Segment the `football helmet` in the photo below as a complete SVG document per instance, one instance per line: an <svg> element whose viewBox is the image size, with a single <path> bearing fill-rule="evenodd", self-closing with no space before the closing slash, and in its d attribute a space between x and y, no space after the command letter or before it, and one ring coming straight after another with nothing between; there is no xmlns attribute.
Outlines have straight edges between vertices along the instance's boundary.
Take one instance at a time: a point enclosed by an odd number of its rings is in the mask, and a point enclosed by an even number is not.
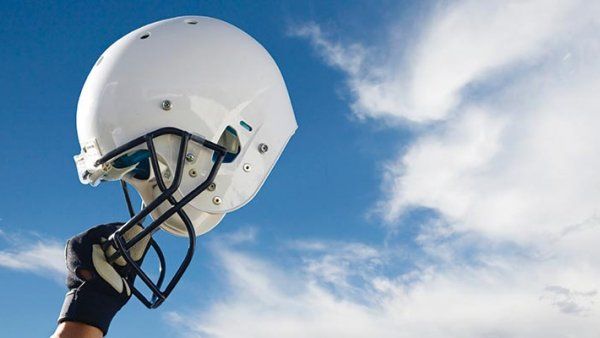
<svg viewBox="0 0 600 338"><path fill-rule="evenodd" d="M229 213L247 204L260 189L297 127L287 89L278 67L268 52L254 39L236 27L217 19L198 16L186 16L159 21L137 29L116 41L97 60L84 84L77 107L77 131L82 153L74 157L81 183L95 186L105 181L121 181L131 218L105 242L105 248L112 246L117 250L109 259L125 258L153 294L149 299L132 285L132 291L148 308L155 308L162 303L182 276L193 255L196 237L210 231ZM129 249L141 239L159 229L188 238L187 254L169 283L163 286L165 260L157 244L151 240L151 247L157 250L161 264L161 273L157 281L153 281L129 255ZM126 240L122 235L137 224L141 224L148 215L153 219L134 239ZM138 192L143 202L141 210L135 211L129 198L128 184Z"/></svg>

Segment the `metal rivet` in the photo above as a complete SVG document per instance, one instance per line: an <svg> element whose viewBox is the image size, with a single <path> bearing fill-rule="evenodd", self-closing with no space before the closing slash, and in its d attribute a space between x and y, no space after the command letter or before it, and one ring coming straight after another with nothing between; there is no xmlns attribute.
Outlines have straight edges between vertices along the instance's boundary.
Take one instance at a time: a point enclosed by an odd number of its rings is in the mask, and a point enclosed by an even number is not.
<svg viewBox="0 0 600 338"><path fill-rule="evenodd" d="M192 169L189 170L189 174L191 177L195 177L197 176L197 172L196 170L192 168Z"/></svg>
<svg viewBox="0 0 600 338"><path fill-rule="evenodd" d="M268 145L264 143L260 143L262 144L259 144L258 149L260 153L266 153L268 150Z"/></svg>
<svg viewBox="0 0 600 338"><path fill-rule="evenodd" d="M170 100L163 100L161 104L162 109L166 111L170 110L172 108L172 104Z"/></svg>
<svg viewBox="0 0 600 338"><path fill-rule="evenodd" d="M243 169L246 173L247 172L251 171L251 165L247 163L243 165Z"/></svg>
<svg viewBox="0 0 600 338"><path fill-rule="evenodd" d="M163 174L164 177L168 179L171 177L171 173L170 170L167 169Z"/></svg>
<svg viewBox="0 0 600 338"><path fill-rule="evenodd" d="M214 191L216 189L216 185L214 182L210 184L207 189L210 191Z"/></svg>
<svg viewBox="0 0 600 338"><path fill-rule="evenodd" d="M195 159L195 157L193 153L187 153L185 157L187 162L193 162Z"/></svg>
<svg viewBox="0 0 600 338"><path fill-rule="evenodd" d="M218 196L213 197L213 200L212 200L215 205L220 205L222 201L220 197Z"/></svg>

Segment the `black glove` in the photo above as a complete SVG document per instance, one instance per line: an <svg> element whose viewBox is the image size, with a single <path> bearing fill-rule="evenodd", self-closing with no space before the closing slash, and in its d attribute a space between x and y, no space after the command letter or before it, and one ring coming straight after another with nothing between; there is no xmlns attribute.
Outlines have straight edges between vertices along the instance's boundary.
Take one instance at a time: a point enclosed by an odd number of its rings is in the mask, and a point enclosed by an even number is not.
<svg viewBox="0 0 600 338"><path fill-rule="evenodd" d="M58 322L71 321L83 323L99 328L106 335L108 328L113 317L131 297L131 290L129 285L133 283L135 275L132 267L128 266L124 258L120 257L111 265L107 260L101 244L123 224L121 223L113 223L94 227L74 237L67 241L65 252L68 272L66 284L69 290L65 298ZM133 259L137 261L143 259L150 236L146 236L132 247L129 252ZM123 235L124 239L129 240L142 230L142 226L135 226ZM116 251L111 245L106 252L109 256Z"/></svg>

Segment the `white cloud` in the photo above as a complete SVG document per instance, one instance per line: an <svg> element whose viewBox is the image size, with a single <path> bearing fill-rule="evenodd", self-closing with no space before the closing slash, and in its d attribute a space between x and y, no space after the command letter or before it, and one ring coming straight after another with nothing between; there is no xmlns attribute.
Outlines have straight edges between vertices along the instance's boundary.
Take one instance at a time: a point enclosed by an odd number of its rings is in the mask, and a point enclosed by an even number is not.
<svg viewBox="0 0 600 338"><path fill-rule="evenodd" d="M5 247L0 249L0 268L30 272L52 279L63 284L66 273L66 269L64 261L64 246L55 240L42 240L38 236L31 234L29 241L20 236L12 234L8 234L4 231L0 230L0 235L4 240Z"/></svg>
<svg viewBox="0 0 600 338"><path fill-rule="evenodd" d="M388 120L398 117L421 123L433 122L396 160L387 164L384 183L387 197L380 202L380 211L389 223L394 223L401 215L415 207L425 207L439 212L442 218L458 231L475 231L494 239L514 241L522 244L545 243L559 237L565 229L596 215L599 204L600 134L596 131L600 123L600 101L596 98L600 84L599 37L600 25L600 6L594 1L461 1L437 7L412 42L389 39L386 45L364 47L332 41L314 24L295 29L294 34L308 38L328 63L345 71L348 85L355 98L351 105L355 114ZM372 64L370 54L388 55ZM391 37L397 26L391 25Z"/></svg>
<svg viewBox="0 0 600 338"><path fill-rule="evenodd" d="M516 63L531 63L540 57L570 30L568 20L572 20L578 3L574 1L552 1L537 0L533 1L464 1L442 8L430 20L410 57L410 76L406 95L411 102L412 110L423 120L446 118L451 110L459 105L463 99L462 94L466 86L498 76Z"/></svg>
<svg viewBox="0 0 600 338"><path fill-rule="evenodd" d="M392 22L387 45L367 47L357 43L346 43L332 40L314 23L296 27L290 31L291 35L307 38L328 64L342 70L348 75L346 84L355 97L351 107L358 117L382 118L387 120L399 118L415 122L426 122L445 119L464 101L463 96L468 87L490 79L499 77L513 66L530 64L544 58L546 52L561 42L572 39L572 33L593 16L594 5L566 0L552 1L536 0L532 1L461 1L441 6L425 21L422 29L415 29ZM407 31L418 37L409 40L407 34L397 35L394 31Z"/></svg>
<svg viewBox="0 0 600 338"><path fill-rule="evenodd" d="M542 297L542 299L548 299L551 303L559 308L563 313L585 314L593 305L597 294L597 290L593 290L582 292L575 291L559 286L549 286L545 288L545 293Z"/></svg>
<svg viewBox="0 0 600 338"><path fill-rule="evenodd" d="M222 263L229 276L231 295L200 315L179 314L191 336L246 337L342 336L347 337L594 337L600 335L598 297L600 269L596 259L600 253L600 224L598 210L600 203L600 99L600 4L590 1L461 1L439 5L417 30L391 22L389 38L384 45L364 45L334 39L315 24L295 27L291 34L307 38L326 63L345 72L352 99L350 106L356 117L384 120L396 128L398 120L420 125L418 137L386 167L383 187L387 195L378 205L384 220L392 227L398 227L402 216L416 208L429 208L439 215L437 222L423 224L415 241L421 253L403 273L387 271L407 262L379 254L364 256L320 242L299 245L304 258L301 266L283 267L230 248L222 250ZM395 33L398 28L415 32L415 40L398 40Z"/></svg>
<svg viewBox="0 0 600 338"><path fill-rule="evenodd" d="M600 45L589 38L597 35L600 22L581 12L575 25L553 33L556 39L545 43L555 47L545 49L545 57L538 60L535 67L522 72L499 90L489 92L478 99L463 98L461 109L437 128L433 128L420 137L396 162L390 165L386 181L391 187L388 200L382 201L382 211L390 222L414 206L426 207L436 210L459 231L475 231L497 240L508 240L540 248L560 237L565 230L596 216L598 212L600 177L596 174L600 168L600 134L596 131L600 122L600 101L596 98L599 86L600 62L596 57L600 51ZM597 7L591 6L587 10L598 14ZM570 33L570 40L560 40L566 33Z"/></svg>
<svg viewBox="0 0 600 338"><path fill-rule="evenodd" d="M546 241L562 234L565 229L596 215L600 204L598 189L600 178L596 173L600 167L600 136L598 132L600 103L595 97L600 84L597 80L600 68L584 70L589 74L576 76L577 79L562 79L559 87L535 86L537 93L523 89L521 101L507 104L505 110L490 107L465 109L458 118L448 121L443 131L428 133L415 142L390 168L387 181L392 187L381 208L388 220L392 220L412 206L422 206L434 209L455 225L458 230L474 230L499 239L521 241Z"/></svg>
<svg viewBox="0 0 600 338"><path fill-rule="evenodd" d="M393 276L373 268L373 258L384 259L386 249L355 243L321 242L308 242L299 247L303 263L274 265L270 260L222 244L212 247L227 278L227 296L196 312L170 312L166 319L186 337L446 337L595 337L600 333L594 313L598 310L596 289L589 287L597 284L598 273L591 274L580 266L570 266L555 272L553 260L519 261L518 257L482 257L477 267L458 264L439 266L432 265ZM330 269L312 269L315 264L329 266L331 262L343 262L334 269L339 278L330 279ZM357 259L349 259L349 252L358 252ZM360 288L360 293L347 291Z"/></svg>
<svg viewBox="0 0 600 338"><path fill-rule="evenodd" d="M297 241L290 244L290 249L297 251L302 255L302 272L313 280L323 284L335 286L335 291L349 295L365 299L369 297L369 293L364 292L364 283L349 283L350 280L368 281L369 277L377 271L381 270L386 263L391 258L389 253L383 251L361 243L328 242L318 241Z"/></svg>
<svg viewBox="0 0 600 338"><path fill-rule="evenodd" d="M364 69L364 64L367 52L363 46L359 44L344 45L337 43L333 43L325 38L322 31L319 26L314 23L311 23L295 27L289 30L289 34L293 36L308 38L312 44L325 59L328 64L343 70L351 76L360 77Z"/></svg>

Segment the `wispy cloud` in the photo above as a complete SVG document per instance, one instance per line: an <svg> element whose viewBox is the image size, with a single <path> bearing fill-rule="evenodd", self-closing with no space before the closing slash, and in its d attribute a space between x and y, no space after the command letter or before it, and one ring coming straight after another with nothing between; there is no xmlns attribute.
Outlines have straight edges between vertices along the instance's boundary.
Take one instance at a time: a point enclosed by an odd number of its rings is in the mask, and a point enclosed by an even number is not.
<svg viewBox="0 0 600 338"><path fill-rule="evenodd" d="M553 280L559 283L568 283L570 278L598 278L574 267L558 272L553 269L556 262L520 261L518 257L478 257L481 262L477 267L460 264L428 265L395 275L374 267L381 264L379 252L386 252L384 248L355 243L309 241L295 247L301 258L293 264L275 264L271 259L223 243L211 246L227 278L226 295L209 306L192 312L175 311L167 315L168 320L185 337L451 337L561 337L576 333L578 337L595 337L599 332L595 317L588 315L598 309L596 289L570 289L555 284L547 285L544 281ZM385 265L401 263L394 258ZM346 292L353 288L362 292ZM589 285L594 285L595 281L588 279ZM356 254L356 259L351 259L352 252Z"/></svg>
<svg viewBox="0 0 600 338"><path fill-rule="evenodd" d="M360 298L367 301L371 294L368 290L371 283L370 276L382 270L392 257L388 250L384 250L361 243L314 241L297 241L289 243L288 247L301 255L301 269L305 276L312 280L324 285L333 286L336 293L355 298ZM401 257L397 253L394 258Z"/></svg>
<svg viewBox="0 0 600 338"><path fill-rule="evenodd" d="M8 233L0 229L0 243L4 244L0 248L0 268L15 270L34 273L54 280L63 284L66 271L64 260L64 245L53 239L41 239L37 234L30 234L26 237L15 233Z"/></svg>
<svg viewBox="0 0 600 338"><path fill-rule="evenodd" d="M306 38L326 63L346 73L346 85L352 95L350 109L358 118L384 121L392 127L420 125L416 138L393 160L385 164L384 197L377 205L383 220L391 229L402 230L401 217L417 208L434 210L438 219L422 225L417 237L409 239L421 253L404 269L396 268L407 261L387 254L389 248L356 243L300 242L291 246L302 258L293 265L277 265L274 260L232 247L214 249L229 280L227 296L199 313L173 313L171 318L185 327L188 336L245 337L369 337L594 337L600 335L597 323L600 268L596 262L599 253L600 225L598 218L600 172L600 101L597 94L600 87L600 6L594 1L459 1L438 5L420 27L401 27L402 23L388 23L389 39L383 44L372 45L331 36L315 23L290 28L291 35ZM416 32L410 41L394 39L397 28Z"/></svg>
<svg viewBox="0 0 600 338"><path fill-rule="evenodd" d="M494 82L511 74L511 67L526 67L544 59L547 51L572 38L572 31L586 25L593 16L593 8L581 1L534 1L461 1L438 6L420 28L402 26L401 22L390 22L386 44L374 46L332 38L315 23L310 23L293 27L289 30L290 35L307 38L326 63L343 71L347 76L347 85L354 97L351 107L357 117L385 119L389 121L399 119L422 123L445 119L464 102L465 97L469 95L470 87L485 82ZM407 39L407 34L398 35L395 31L410 31L416 38Z"/></svg>
<svg viewBox="0 0 600 338"><path fill-rule="evenodd" d="M312 24L296 29L296 35L308 38L327 62L345 71L350 89L355 95L353 110L357 115L383 118L398 117L429 125L397 159L387 164L384 178L386 197L380 201L379 208L385 220L392 224L403 214L416 207L433 209L456 230L477 232L496 239L539 244L551 242L566 229L596 215L600 199L596 188L600 183L600 177L596 173L600 167L600 135L598 131L600 102L597 98L600 74L599 52L600 8L596 2L574 1L485 1L461 1L438 7L411 45L402 46L403 41L390 40L390 44L366 47L344 45L327 39L318 27ZM390 57L373 66L364 64L365 57L355 58L350 50L377 50ZM390 102L389 110L379 105Z"/></svg>
<svg viewBox="0 0 600 338"><path fill-rule="evenodd" d="M584 292L576 291L559 286L549 286L545 288L546 293L541 298L549 301L565 313L584 314L590 309L596 300L597 290L592 290Z"/></svg>
<svg viewBox="0 0 600 338"><path fill-rule="evenodd" d="M307 38L327 63L347 73L347 84L354 97L351 107L357 116L388 120L398 118L429 125L407 150L387 165L384 184L387 195L380 203L381 214L391 223L412 207L425 207L437 210L450 222L463 230L474 230L508 238L539 238L541 233L556 235L564 228L581 222L593 215L600 200L594 188L600 184L596 169L600 168L597 126L600 122L597 112L600 106L595 94L600 86L600 70L598 37L600 6L592 1L461 1L437 7L412 41L393 40L394 30L404 28L390 22L388 44L363 47L360 43L345 43L330 38L314 23L292 29L293 35ZM383 58L370 57L375 54L388 56Z"/></svg>

